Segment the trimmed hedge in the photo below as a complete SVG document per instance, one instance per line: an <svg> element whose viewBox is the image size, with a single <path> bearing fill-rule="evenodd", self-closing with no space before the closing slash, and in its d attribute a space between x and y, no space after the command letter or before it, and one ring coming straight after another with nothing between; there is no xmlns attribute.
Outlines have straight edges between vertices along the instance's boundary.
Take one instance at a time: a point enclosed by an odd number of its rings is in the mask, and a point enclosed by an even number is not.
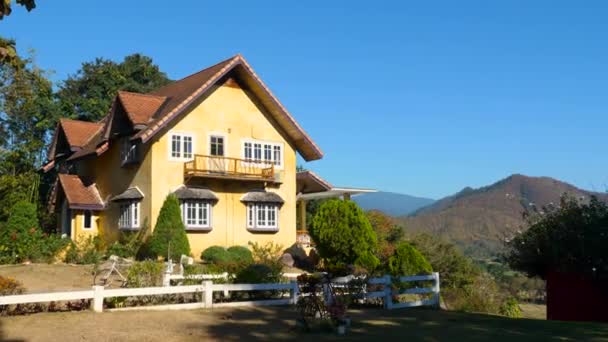
<svg viewBox="0 0 608 342"><path fill-rule="evenodd" d="M204 250L201 255L201 259L205 262L215 264L220 263L224 263L230 261L230 256L228 252L224 247L218 246L211 246Z"/></svg>
<svg viewBox="0 0 608 342"><path fill-rule="evenodd" d="M251 264L253 263L253 256L251 251L247 248L243 246L232 246L227 249L228 255L229 253L230 260L238 263Z"/></svg>

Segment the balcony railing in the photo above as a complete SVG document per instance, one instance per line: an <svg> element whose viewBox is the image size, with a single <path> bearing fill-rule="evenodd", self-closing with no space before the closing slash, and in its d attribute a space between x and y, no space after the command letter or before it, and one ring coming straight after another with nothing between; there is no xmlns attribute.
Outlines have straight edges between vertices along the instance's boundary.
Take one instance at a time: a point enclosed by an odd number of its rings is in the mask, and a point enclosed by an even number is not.
<svg viewBox="0 0 608 342"><path fill-rule="evenodd" d="M249 160L220 156L200 155L196 154L192 160L184 163L184 175L186 179L194 177L221 178L227 178L245 180L267 181L271 182L275 182L275 170L274 165L269 165L253 160Z"/></svg>

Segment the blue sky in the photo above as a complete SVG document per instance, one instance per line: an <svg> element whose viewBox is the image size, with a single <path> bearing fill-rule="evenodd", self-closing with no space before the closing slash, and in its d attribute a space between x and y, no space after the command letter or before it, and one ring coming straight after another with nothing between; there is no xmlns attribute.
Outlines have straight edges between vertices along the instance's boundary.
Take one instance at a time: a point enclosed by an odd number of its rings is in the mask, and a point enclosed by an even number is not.
<svg viewBox="0 0 608 342"><path fill-rule="evenodd" d="M554 177L591 190L604 191L608 186L607 130L608 124L608 1L427 1L423 2L291 1L229 1L225 5L218 1L120 1L116 7L105 1L60 1L38 0L38 7L29 14L19 7L0 23L0 34L15 38L21 51L34 47L39 66L56 71L52 78L58 82L77 70L82 62L101 57L119 60L128 54L140 52L150 56L174 80L241 52L278 97L325 152L325 159L305 164L335 185L367 187L435 198L451 194L466 186L481 187L513 173Z"/></svg>

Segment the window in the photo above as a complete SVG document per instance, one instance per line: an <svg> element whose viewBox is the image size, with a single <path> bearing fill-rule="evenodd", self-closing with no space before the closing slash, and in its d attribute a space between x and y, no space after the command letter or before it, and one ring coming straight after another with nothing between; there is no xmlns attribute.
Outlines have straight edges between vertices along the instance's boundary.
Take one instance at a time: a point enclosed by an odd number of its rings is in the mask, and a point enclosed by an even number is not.
<svg viewBox="0 0 608 342"><path fill-rule="evenodd" d="M139 209L140 202L125 202L120 204L119 228L124 229L139 229Z"/></svg>
<svg viewBox="0 0 608 342"><path fill-rule="evenodd" d="M85 210L84 212L83 229L91 229L92 227L92 212L89 210Z"/></svg>
<svg viewBox="0 0 608 342"><path fill-rule="evenodd" d="M220 136L210 136L210 155L215 156L224 156L224 137Z"/></svg>
<svg viewBox="0 0 608 342"><path fill-rule="evenodd" d="M121 148L121 161L122 165L123 165L137 161L137 145L133 143L127 138L125 138L122 143Z"/></svg>
<svg viewBox="0 0 608 342"><path fill-rule="evenodd" d="M191 160L193 157L193 153L194 139L192 135L188 134L183 134L173 133L170 137L170 158L176 160Z"/></svg>
<svg viewBox="0 0 608 342"><path fill-rule="evenodd" d="M247 206L247 228L255 230L278 230L278 204L254 203L249 203Z"/></svg>
<svg viewBox="0 0 608 342"><path fill-rule="evenodd" d="M187 228L211 228L211 206L209 202L203 201L191 200L187 200L182 202L181 209L182 207L182 212L183 220Z"/></svg>
<svg viewBox="0 0 608 342"><path fill-rule="evenodd" d="M278 143L251 141L243 142L243 158L246 160L256 164L260 164L260 166L267 166L274 165L278 167L282 166L283 153L282 152L282 144Z"/></svg>

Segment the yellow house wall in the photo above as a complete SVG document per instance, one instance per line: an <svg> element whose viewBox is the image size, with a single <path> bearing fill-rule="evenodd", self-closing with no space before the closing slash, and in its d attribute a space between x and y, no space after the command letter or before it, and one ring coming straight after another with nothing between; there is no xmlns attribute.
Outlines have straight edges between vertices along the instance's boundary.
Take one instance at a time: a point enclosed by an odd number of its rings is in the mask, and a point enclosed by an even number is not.
<svg viewBox="0 0 608 342"><path fill-rule="evenodd" d="M72 210L72 236L75 241L81 241L90 237L95 237L98 233L98 228L100 224L100 219L99 212L92 212L91 221L91 229L84 229L84 211L80 210Z"/></svg>
<svg viewBox="0 0 608 342"><path fill-rule="evenodd" d="M143 160L139 163L130 165L126 167L121 167L120 152L120 148L123 138L112 141L108 150L97 158L83 161L78 164L79 169L78 173L86 177L92 177L94 180L102 198L108 207L99 213L100 226L103 233L97 228L95 233L101 233L108 243L116 239L118 235L119 203L110 201L110 198L119 194L131 187L138 187L145 196L140 203L140 227L149 222L152 216L151 205L152 192L151 187L151 163L152 153L147 153L150 145L144 145L142 152Z"/></svg>
<svg viewBox="0 0 608 342"><path fill-rule="evenodd" d="M296 180L295 176L296 162L296 152L267 114L239 87L222 85L218 87L205 99L180 118L172 122L152 144L152 162L151 173L152 181L151 224L153 228L165 197L183 184L183 161L169 161L170 132L193 134L194 139L193 146L193 154L209 154L209 134L219 133L225 136L225 156L241 158L242 139L252 139L283 143L283 152L282 185L274 187L267 187L266 190L278 193L285 202L279 212L279 230L275 233L254 233L246 230L246 205L239 200L246 192L264 187L261 183L232 180L214 180L202 178L192 180L190 183L207 187L215 193L219 199L212 209L212 230L208 232L189 232L188 236L193 256L198 258L204 249L213 245L229 246L238 245L247 245L251 240L263 243L270 241L280 244L286 248L296 242Z"/></svg>

